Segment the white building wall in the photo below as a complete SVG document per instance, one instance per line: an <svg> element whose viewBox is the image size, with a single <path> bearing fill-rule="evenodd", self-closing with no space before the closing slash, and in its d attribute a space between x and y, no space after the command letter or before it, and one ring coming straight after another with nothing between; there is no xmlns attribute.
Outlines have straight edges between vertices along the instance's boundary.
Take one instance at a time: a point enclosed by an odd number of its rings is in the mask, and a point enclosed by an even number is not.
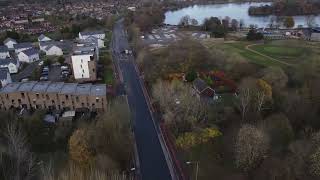
<svg viewBox="0 0 320 180"><path fill-rule="evenodd" d="M1 65L0 67L3 68L8 68L9 69L9 73L12 74L13 73L17 73L18 72L18 68L17 65L16 65L12 63L5 65Z"/></svg>
<svg viewBox="0 0 320 180"><path fill-rule="evenodd" d="M104 40L100 39L98 39L98 48L102 48L105 47L104 44Z"/></svg>
<svg viewBox="0 0 320 180"><path fill-rule="evenodd" d="M30 62L38 61L39 59L39 54L35 54L30 56L28 56L22 52L21 51L18 55L18 60L21 62L32 63Z"/></svg>
<svg viewBox="0 0 320 180"><path fill-rule="evenodd" d="M7 79L1 80L1 83L2 87L3 87L8 84L13 82L12 81L10 74L8 72Z"/></svg>
<svg viewBox="0 0 320 180"><path fill-rule="evenodd" d="M46 52L46 55L52 55L59 56L63 55L63 53L62 49L56 46L51 47L48 51L44 51Z"/></svg>
<svg viewBox="0 0 320 180"><path fill-rule="evenodd" d="M12 46L15 44L18 44L12 41L10 41L6 43L5 46L6 46L10 49L11 49L15 48Z"/></svg>
<svg viewBox="0 0 320 180"><path fill-rule="evenodd" d="M44 38L40 40L39 38L38 41L44 41L42 42L47 41L51 41L51 39L47 37L44 37Z"/></svg>
<svg viewBox="0 0 320 180"><path fill-rule="evenodd" d="M79 34L79 38L82 39L86 39L90 37L91 36L95 37L99 39L105 39L105 34L100 34L88 35L84 35L82 36L80 32Z"/></svg>
<svg viewBox="0 0 320 180"><path fill-rule="evenodd" d="M0 58L2 59L6 59L4 58L10 57L10 56L9 52L0 52Z"/></svg>
<svg viewBox="0 0 320 180"><path fill-rule="evenodd" d="M90 57L94 55L91 54L88 54L84 55L75 55L71 56L73 70L74 76L75 79L90 78L88 62L90 61Z"/></svg>

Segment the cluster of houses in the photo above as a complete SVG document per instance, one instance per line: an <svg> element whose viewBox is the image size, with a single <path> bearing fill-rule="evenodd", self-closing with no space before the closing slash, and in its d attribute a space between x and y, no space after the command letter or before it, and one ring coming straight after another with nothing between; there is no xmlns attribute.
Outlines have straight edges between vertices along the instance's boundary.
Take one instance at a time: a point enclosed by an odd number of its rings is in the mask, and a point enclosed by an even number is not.
<svg viewBox="0 0 320 180"><path fill-rule="evenodd" d="M11 38L7 38L3 43L4 45L0 46L0 76L1 86L3 87L12 82L10 74L18 73L21 63L32 63L40 60L40 52L47 56L62 56L70 61L68 62L73 72L74 79L78 82L96 81L97 77L97 62L99 59L99 49L104 47L105 32L101 31L96 31L94 32L80 32L79 37L73 41L56 41L42 34L38 38L38 43L33 43L29 42L19 43L15 40Z"/></svg>

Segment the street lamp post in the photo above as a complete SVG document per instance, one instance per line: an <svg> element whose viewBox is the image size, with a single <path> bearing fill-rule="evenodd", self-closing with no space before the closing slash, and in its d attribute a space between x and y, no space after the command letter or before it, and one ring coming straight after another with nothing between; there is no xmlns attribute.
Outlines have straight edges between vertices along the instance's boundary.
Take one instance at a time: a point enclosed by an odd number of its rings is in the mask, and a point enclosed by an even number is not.
<svg viewBox="0 0 320 180"><path fill-rule="evenodd" d="M196 166L196 180L198 180L199 164L199 161L195 161L191 162L192 161L187 161L186 164L191 165L191 164L195 164Z"/></svg>

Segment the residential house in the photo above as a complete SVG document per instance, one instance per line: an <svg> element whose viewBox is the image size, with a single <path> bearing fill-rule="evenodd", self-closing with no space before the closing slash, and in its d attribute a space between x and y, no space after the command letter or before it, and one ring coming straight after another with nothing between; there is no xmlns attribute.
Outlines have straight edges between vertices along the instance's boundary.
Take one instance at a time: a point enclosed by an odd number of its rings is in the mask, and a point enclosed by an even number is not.
<svg viewBox="0 0 320 180"><path fill-rule="evenodd" d="M0 77L1 87L3 87L10 83L12 83L12 81L8 68L0 68Z"/></svg>
<svg viewBox="0 0 320 180"><path fill-rule="evenodd" d="M46 53L46 55L53 55L60 56L67 53L71 48L71 42L67 41L41 41L40 40L39 45L40 50Z"/></svg>
<svg viewBox="0 0 320 180"><path fill-rule="evenodd" d="M102 31L91 31L89 32L79 32L79 39L86 39L90 37L91 36L95 37L99 39L105 39L105 33Z"/></svg>
<svg viewBox="0 0 320 180"><path fill-rule="evenodd" d="M38 38L39 43L41 41L49 41L53 40L43 34L41 34Z"/></svg>
<svg viewBox="0 0 320 180"><path fill-rule="evenodd" d="M15 44L13 46L15 50L16 55L17 54L21 52L22 51L33 48L33 47L32 43L26 42L25 43L21 43Z"/></svg>
<svg viewBox="0 0 320 180"><path fill-rule="evenodd" d="M7 49L14 49L14 44L17 44L17 41L11 38L6 38L3 43L5 43L3 44L9 48Z"/></svg>
<svg viewBox="0 0 320 180"><path fill-rule="evenodd" d="M22 82L10 83L3 87L0 91L0 109L18 108L35 109L54 109L63 110L70 111L68 110L83 111L104 111L107 105L107 101L106 94L107 96L106 88L106 84L98 84L94 85L90 84L65 83L61 82L40 82L31 81L27 82Z"/></svg>
<svg viewBox="0 0 320 180"><path fill-rule="evenodd" d="M9 51L7 46L0 46L0 59L4 59L10 57Z"/></svg>
<svg viewBox="0 0 320 180"><path fill-rule="evenodd" d="M85 39L81 39L77 42L80 44L91 44L97 46L98 48L102 48L105 47L104 42L104 40L102 39L97 38L94 36L89 36L89 37Z"/></svg>
<svg viewBox="0 0 320 180"><path fill-rule="evenodd" d="M46 46L46 48L44 50L47 56L55 55L56 56L62 56L63 54L63 49L59 47L61 46L57 45L48 45L50 46Z"/></svg>
<svg viewBox="0 0 320 180"><path fill-rule="evenodd" d="M215 91L209 86L208 85L205 81L199 78L198 78L193 81L193 88L195 91L199 99L200 98L213 98L215 94Z"/></svg>
<svg viewBox="0 0 320 180"><path fill-rule="evenodd" d="M5 58L7 59L0 59L0 68L8 68L10 74L15 73L17 73L19 68L19 61L15 59L9 58Z"/></svg>
<svg viewBox="0 0 320 180"><path fill-rule="evenodd" d="M37 49L31 48L32 49L27 49L23 51L19 52L18 57L19 61L22 62L31 63L39 60L39 51Z"/></svg>
<svg viewBox="0 0 320 180"><path fill-rule="evenodd" d="M96 51L96 47L90 46L92 47L77 47L74 51L73 55L71 57L72 66L74 78L79 81L95 81L96 79L96 56L97 58Z"/></svg>

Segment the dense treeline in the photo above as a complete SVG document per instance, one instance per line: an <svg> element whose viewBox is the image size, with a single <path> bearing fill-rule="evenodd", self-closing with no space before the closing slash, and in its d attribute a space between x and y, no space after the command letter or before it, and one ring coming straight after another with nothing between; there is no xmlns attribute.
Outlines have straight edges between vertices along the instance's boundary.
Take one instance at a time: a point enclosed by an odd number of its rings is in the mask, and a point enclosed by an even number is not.
<svg viewBox="0 0 320 180"><path fill-rule="evenodd" d="M320 3L319 1L299 0L283 0L275 2L271 5L266 5L258 7L252 5L249 9L249 14L252 15L272 15L270 14L279 15L306 15L319 14L320 12Z"/></svg>

